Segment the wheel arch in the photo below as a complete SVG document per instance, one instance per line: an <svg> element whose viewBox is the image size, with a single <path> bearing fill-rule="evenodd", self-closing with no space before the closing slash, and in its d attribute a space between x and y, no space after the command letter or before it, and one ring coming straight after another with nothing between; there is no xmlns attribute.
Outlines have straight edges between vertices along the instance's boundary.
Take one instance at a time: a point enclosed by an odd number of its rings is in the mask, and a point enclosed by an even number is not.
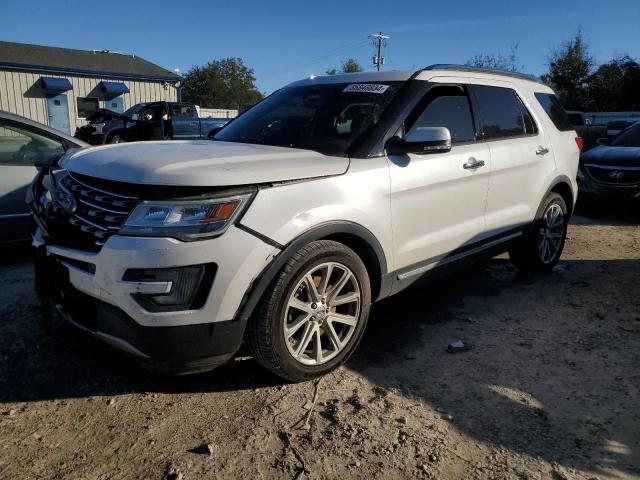
<svg viewBox="0 0 640 480"><path fill-rule="evenodd" d="M373 300L386 295L387 284L383 281L387 273L387 263L383 248L372 232L362 225L348 221L332 221L315 226L300 234L286 245L283 249L256 279L246 294L241 304L237 316L241 321L247 321L251 316L267 288L291 256L305 245L311 242L321 240L333 240L344 244L353 250L361 258L367 269L370 278Z"/></svg>
<svg viewBox="0 0 640 480"><path fill-rule="evenodd" d="M562 197L566 204L570 214L572 213L575 206L574 197L574 193L572 188L570 179L563 175L558 177L557 177L547 191L545 197L550 193L553 192L558 194Z"/></svg>
<svg viewBox="0 0 640 480"><path fill-rule="evenodd" d="M126 139L127 137L125 131L127 130L120 128L109 131L104 138L104 142L105 144L109 143L109 140L115 135L120 135L122 139Z"/></svg>

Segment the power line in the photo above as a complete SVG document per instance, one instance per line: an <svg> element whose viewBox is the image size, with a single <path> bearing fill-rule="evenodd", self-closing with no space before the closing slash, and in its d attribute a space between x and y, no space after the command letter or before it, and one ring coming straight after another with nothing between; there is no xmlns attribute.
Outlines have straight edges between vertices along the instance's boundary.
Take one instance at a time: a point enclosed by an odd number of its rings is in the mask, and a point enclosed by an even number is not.
<svg viewBox="0 0 640 480"><path fill-rule="evenodd" d="M382 55L382 48L386 46L386 40L388 40L392 37L385 35L381 32L369 36L374 39L374 43L376 46L376 54L373 58L373 63L376 67L379 72L382 64L384 64L384 58Z"/></svg>

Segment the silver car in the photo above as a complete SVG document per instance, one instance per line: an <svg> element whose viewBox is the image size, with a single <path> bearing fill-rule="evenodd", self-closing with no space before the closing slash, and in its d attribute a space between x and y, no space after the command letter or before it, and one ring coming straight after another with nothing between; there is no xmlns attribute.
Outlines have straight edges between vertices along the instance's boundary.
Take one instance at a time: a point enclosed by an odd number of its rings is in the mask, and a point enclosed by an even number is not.
<svg viewBox="0 0 640 480"><path fill-rule="evenodd" d="M0 243L21 241L29 239L29 210L25 200L26 192L37 172L38 167L55 165L62 155L71 148L82 148L90 146L82 141L49 127L24 117L0 110Z"/></svg>

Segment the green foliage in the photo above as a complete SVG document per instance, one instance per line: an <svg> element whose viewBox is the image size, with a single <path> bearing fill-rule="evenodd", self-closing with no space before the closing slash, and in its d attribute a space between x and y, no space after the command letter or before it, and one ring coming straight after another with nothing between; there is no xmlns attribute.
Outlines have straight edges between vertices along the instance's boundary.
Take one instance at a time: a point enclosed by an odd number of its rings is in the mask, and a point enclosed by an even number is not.
<svg viewBox="0 0 640 480"><path fill-rule="evenodd" d="M342 63L341 70L337 71L335 68L327 69L326 74L329 75L335 75L339 73L351 73L362 72L363 68L360 65L357 60L353 58L350 58Z"/></svg>
<svg viewBox="0 0 640 480"><path fill-rule="evenodd" d="M501 53L493 54L478 54L470 58L465 64L469 66L499 70L510 72L520 72L523 66L519 63L517 53L518 45L516 44L511 47L509 54L505 55Z"/></svg>
<svg viewBox="0 0 640 480"><path fill-rule="evenodd" d="M254 70L246 66L241 58L227 58L208 62L203 66L193 66L185 76L183 88L183 100L208 108L238 109L240 105L254 104L264 97L258 90L255 84Z"/></svg>
<svg viewBox="0 0 640 480"><path fill-rule="evenodd" d="M561 102L568 110L584 110L589 104L587 83L595 61L590 54L588 46L580 29L573 38L563 43L549 58L549 72L542 76L542 80L553 88Z"/></svg>
<svg viewBox="0 0 640 480"><path fill-rule="evenodd" d="M628 56L613 58L610 62L600 65L596 71L588 78L587 85L588 99L587 108L596 111L634 111L640 108L640 66L638 62Z"/></svg>

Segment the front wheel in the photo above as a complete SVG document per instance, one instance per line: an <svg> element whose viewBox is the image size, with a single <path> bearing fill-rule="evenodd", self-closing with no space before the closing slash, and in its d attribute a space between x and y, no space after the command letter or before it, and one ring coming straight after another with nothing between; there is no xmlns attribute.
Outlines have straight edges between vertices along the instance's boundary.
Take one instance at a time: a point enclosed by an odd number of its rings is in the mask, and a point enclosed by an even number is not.
<svg viewBox="0 0 640 480"><path fill-rule="evenodd" d="M125 141L123 137L119 134L112 134L108 139L106 143L111 144L125 143Z"/></svg>
<svg viewBox="0 0 640 480"><path fill-rule="evenodd" d="M558 193L550 193L544 200L540 216L535 222L532 229L525 234L522 239L513 246L509 252L510 258L516 267L524 271L535 273L542 273L550 271L559 261L565 242L569 217L566 202Z"/></svg>
<svg viewBox="0 0 640 480"><path fill-rule="evenodd" d="M366 326L371 300L370 284L366 268L357 254L344 245L333 241L317 241L309 244L292 256L265 294L258 314L249 327L248 342L255 359L262 365L276 374L290 381L304 381L326 374L344 363L357 347Z"/></svg>

